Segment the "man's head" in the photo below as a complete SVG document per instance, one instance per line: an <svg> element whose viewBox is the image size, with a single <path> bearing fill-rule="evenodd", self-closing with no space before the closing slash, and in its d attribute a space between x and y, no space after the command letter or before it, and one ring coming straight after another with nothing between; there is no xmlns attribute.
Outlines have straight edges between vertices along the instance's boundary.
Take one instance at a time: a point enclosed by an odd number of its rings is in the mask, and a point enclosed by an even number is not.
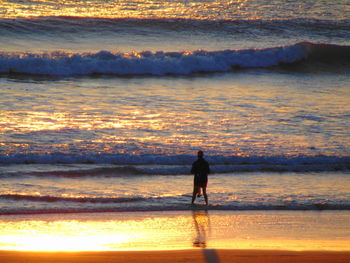
<svg viewBox="0 0 350 263"><path fill-rule="evenodd" d="M199 150L197 154L197 156L201 158L201 156L202 158L204 154L203 151Z"/></svg>

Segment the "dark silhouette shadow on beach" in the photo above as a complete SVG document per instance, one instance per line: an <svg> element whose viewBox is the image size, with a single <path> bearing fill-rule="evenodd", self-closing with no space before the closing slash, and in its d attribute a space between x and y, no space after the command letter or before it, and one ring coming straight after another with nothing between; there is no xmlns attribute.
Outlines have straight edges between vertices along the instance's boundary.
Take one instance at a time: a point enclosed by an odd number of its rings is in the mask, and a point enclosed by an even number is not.
<svg viewBox="0 0 350 263"><path fill-rule="evenodd" d="M207 238L210 232L210 220L209 215L207 210L193 210L193 219L196 232L196 234L194 237L193 246L198 248L202 248L204 258L206 263L220 263L220 261L218 257L215 249L207 249Z"/></svg>

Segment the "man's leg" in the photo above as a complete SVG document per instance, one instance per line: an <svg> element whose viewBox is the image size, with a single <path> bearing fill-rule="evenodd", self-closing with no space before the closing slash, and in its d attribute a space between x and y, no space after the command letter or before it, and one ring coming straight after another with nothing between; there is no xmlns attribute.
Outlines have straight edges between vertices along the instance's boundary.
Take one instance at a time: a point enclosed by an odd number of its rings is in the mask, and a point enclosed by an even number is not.
<svg viewBox="0 0 350 263"><path fill-rule="evenodd" d="M206 187L202 187L202 190L206 205L208 205L208 199L206 191Z"/></svg>
<svg viewBox="0 0 350 263"><path fill-rule="evenodd" d="M197 186L194 186L192 198L192 204L193 204L195 200L198 193L199 193L199 189L201 189Z"/></svg>
<svg viewBox="0 0 350 263"><path fill-rule="evenodd" d="M200 197L201 195L201 188L199 187L197 195L197 197Z"/></svg>

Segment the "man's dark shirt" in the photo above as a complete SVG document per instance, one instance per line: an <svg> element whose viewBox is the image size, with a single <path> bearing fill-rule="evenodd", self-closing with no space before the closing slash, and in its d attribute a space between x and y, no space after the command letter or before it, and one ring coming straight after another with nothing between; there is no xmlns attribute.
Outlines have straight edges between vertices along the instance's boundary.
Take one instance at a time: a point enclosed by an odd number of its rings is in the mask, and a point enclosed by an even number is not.
<svg viewBox="0 0 350 263"><path fill-rule="evenodd" d="M194 174L194 185L198 186L202 186L204 185L206 186L208 179L208 175L210 172L210 170L209 165L207 161L200 157L192 164L192 166L191 173Z"/></svg>

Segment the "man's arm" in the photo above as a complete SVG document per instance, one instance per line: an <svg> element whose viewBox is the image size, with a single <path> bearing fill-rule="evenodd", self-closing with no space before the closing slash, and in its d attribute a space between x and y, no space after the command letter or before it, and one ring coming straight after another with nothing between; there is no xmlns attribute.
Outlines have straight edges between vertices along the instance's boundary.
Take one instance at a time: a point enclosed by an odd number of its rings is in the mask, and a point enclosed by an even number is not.
<svg viewBox="0 0 350 263"><path fill-rule="evenodd" d="M196 171L195 167L195 163L193 163L192 166L191 170L191 174L195 174L196 173L195 169Z"/></svg>

